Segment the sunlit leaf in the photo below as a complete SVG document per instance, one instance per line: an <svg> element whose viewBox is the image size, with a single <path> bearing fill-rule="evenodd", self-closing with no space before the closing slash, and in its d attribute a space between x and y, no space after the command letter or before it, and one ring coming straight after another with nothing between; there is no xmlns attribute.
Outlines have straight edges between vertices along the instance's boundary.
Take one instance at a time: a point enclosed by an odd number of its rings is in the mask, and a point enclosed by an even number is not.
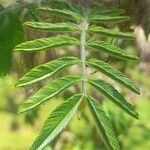
<svg viewBox="0 0 150 150"><path fill-rule="evenodd" d="M54 110L50 115L46 121L43 128L41 132L34 142L31 148L31 150L41 150L50 142L60 133L62 129L66 127L66 126L77 110L77 109L80 104L82 100L82 98L80 94L76 94L78 95L75 95L70 98L65 102Z"/></svg>
<svg viewBox="0 0 150 150"><path fill-rule="evenodd" d="M134 83L135 82L133 82L122 73L119 71L115 69L114 69L108 64L102 61L95 59L91 59L86 63L90 66L101 72L105 74L111 78L117 81L121 84L125 86L134 92L138 94L140 94L140 90L139 89Z"/></svg>
<svg viewBox="0 0 150 150"><path fill-rule="evenodd" d="M26 101L20 106L19 111L21 113L27 111L36 107L42 103L46 101L60 93L64 91L69 87L79 82L80 80L80 78L78 77L66 76L68 77L63 77L50 82L50 83L47 84L38 91Z"/></svg>
<svg viewBox="0 0 150 150"><path fill-rule="evenodd" d="M68 20L77 21L81 20L81 16L76 12L71 11L66 9L54 9L50 8L46 7L48 8L44 7L40 7L39 9L43 11L47 11L50 12L51 15L55 15L56 17L56 15L61 17L62 18L67 18Z"/></svg>
<svg viewBox="0 0 150 150"><path fill-rule="evenodd" d="M113 16L116 16L121 15L125 13L125 10L123 9L117 9L109 10L105 10L97 9L99 10L95 10L91 12L90 16L99 15Z"/></svg>
<svg viewBox="0 0 150 150"><path fill-rule="evenodd" d="M38 39L30 41L27 41L21 44L16 46L14 50L15 51L34 51L43 50L45 49L58 47L65 46L78 45L79 43L80 42L76 39L72 37L66 36L56 36L58 37L53 37Z"/></svg>
<svg viewBox="0 0 150 150"><path fill-rule="evenodd" d="M93 117L94 118L101 135L107 148L113 150L120 150L119 145L119 144L113 130L113 127L112 127L110 119L109 119L104 111L97 101L93 98L88 96L87 99L89 108Z"/></svg>
<svg viewBox="0 0 150 150"><path fill-rule="evenodd" d="M120 38L128 40L133 40L136 38L131 34L129 34L118 31L116 31L113 29L108 29L101 27L95 26L91 26L91 28L90 26L88 30L90 33L94 33L106 36L106 37L119 38Z"/></svg>
<svg viewBox="0 0 150 150"><path fill-rule="evenodd" d="M131 20L131 18L126 16L112 16L98 15L94 15L90 17L90 22L99 23L119 23L126 22Z"/></svg>
<svg viewBox="0 0 150 150"><path fill-rule="evenodd" d="M94 41L89 41L87 44L88 46L96 49L99 51L105 52L109 54L115 56L113 57L117 57L121 59L128 60L138 60L138 58L132 54L128 53L124 50L114 45L107 43L109 42L102 41L98 41L94 40L96 41L92 40Z"/></svg>
<svg viewBox="0 0 150 150"><path fill-rule="evenodd" d="M52 32L68 32L79 31L79 27L76 25L72 23L54 23L56 24L51 23L39 22L31 22L29 21L25 23L25 25L36 29L46 30Z"/></svg>
<svg viewBox="0 0 150 150"><path fill-rule="evenodd" d="M133 106L124 99L123 97L114 87L102 80L89 80L88 82L103 94L109 99L117 105L122 109L135 118L138 119L138 114L135 110Z"/></svg>
<svg viewBox="0 0 150 150"><path fill-rule="evenodd" d="M51 76L64 68L70 66L74 65L79 63L79 59L75 57L63 57L61 58L60 58L56 60L51 61L47 63L36 67L32 69L18 81L17 86L23 86L31 84L46 78Z"/></svg>

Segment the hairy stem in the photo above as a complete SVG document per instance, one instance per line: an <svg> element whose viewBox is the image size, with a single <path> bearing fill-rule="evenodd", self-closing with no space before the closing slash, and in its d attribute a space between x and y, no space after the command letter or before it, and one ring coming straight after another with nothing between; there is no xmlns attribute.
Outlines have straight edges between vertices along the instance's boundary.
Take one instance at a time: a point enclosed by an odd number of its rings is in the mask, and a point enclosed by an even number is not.
<svg viewBox="0 0 150 150"><path fill-rule="evenodd" d="M82 96L86 96L86 80L87 76L86 67L86 31L88 27L88 23L86 18L83 18L83 21L81 25L81 36L80 43L81 41L80 46L81 56L82 70Z"/></svg>

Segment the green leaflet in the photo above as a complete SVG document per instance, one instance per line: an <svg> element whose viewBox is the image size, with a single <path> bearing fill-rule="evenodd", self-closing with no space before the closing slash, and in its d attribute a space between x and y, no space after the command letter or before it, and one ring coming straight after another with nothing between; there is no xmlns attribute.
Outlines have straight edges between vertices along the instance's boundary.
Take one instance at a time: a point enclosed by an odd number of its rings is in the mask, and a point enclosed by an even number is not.
<svg viewBox="0 0 150 150"><path fill-rule="evenodd" d="M78 83L81 80L79 79L81 78L77 77L67 76L69 77L64 77L57 79L53 81L52 81L43 87L32 96L20 106L19 111L21 113L27 111L36 107L46 101L60 93L66 90L66 89L74 84Z"/></svg>
<svg viewBox="0 0 150 150"><path fill-rule="evenodd" d="M99 15L95 15L90 17L90 22L99 23L97 22L102 23L120 23L128 21L132 20L130 19L132 18L125 16L113 16Z"/></svg>
<svg viewBox="0 0 150 150"><path fill-rule="evenodd" d="M113 102L129 114L135 118L138 119L138 114L135 110L133 106L124 99L123 97L114 87L102 80L89 80L88 82L98 90L101 92Z"/></svg>
<svg viewBox="0 0 150 150"><path fill-rule="evenodd" d="M38 8L43 11L47 11L51 13L51 15L55 15L56 17L56 15L61 17L64 18L74 21L78 21L81 20L81 15L80 17L79 13L71 11L72 10L62 9L56 9L50 8L40 7L42 8Z"/></svg>
<svg viewBox="0 0 150 150"><path fill-rule="evenodd" d="M40 65L32 69L18 81L17 86L25 86L36 82L51 76L55 74L57 72L61 70L66 67L74 65L79 63L79 59L75 57L63 57L58 59L57 59L49 62L45 64Z"/></svg>
<svg viewBox="0 0 150 150"><path fill-rule="evenodd" d="M124 50L114 45L107 43L109 42L101 41L96 41L92 40L94 41L89 41L87 44L88 46L96 49L100 51L102 51L114 56L115 57L117 57L121 59L128 60L136 60L137 62L138 58L132 54L129 54Z"/></svg>
<svg viewBox="0 0 150 150"><path fill-rule="evenodd" d="M72 23L54 23L56 24L51 23L39 22L31 22L29 21L25 23L25 25L36 29L46 30L52 32L68 32L79 31L79 27L76 25Z"/></svg>
<svg viewBox="0 0 150 150"><path fill-rule="evenodd" d="M134 92L138 94L140 94L140 90L139 89L134 83L135 82L133 82L124 75L124 74L117 70L112 68L110 65L102 61L95 59L91 59L86 63L90 66L100 71L108 76L113 79L117 81L121 84L125 86Z"/></svg>
<svg viewBox="0 0 150 150"><path fill-rule="evenodd" d="M101 15L112 16L116 16L121 15L125 13L125 10L123 9L119 9L107 10L103 10L97 9L99 10L92 11L90 15L91 16L95 17L93 16L96 15Z"/></svg>
<svg viewBox="0 0 150 150"><path fill-rule="evenodd" d="M79 8L72 5L68 2L60 0L50 0L49 4L50 8L64 10L68 10L78 13L79 12Z"/></svg>
<svg viewBox="0 0 150 150"><path fill-rule="evenodd" d="M28 5L27 6L28 10L34 21L38 21L37 22L41 20L40 15L38 9L38 4L36 3L32 3Z"/></svg>
<svg viewBox="0 0 150 150"><path fill-rule="evenodd" d="M113 128L111 124L110 119L109 119L104 111L97 101L93 98L88 96L87 99L89 108L93 116L98 127L100 131L105 144L108 149L115 150L120 150L118 142L113 130Z"/></svg>
<svg viewBox="0 0 150 150"><path fill-rule="evenodd" d="M33 144L31 148L31 150L43 150L44 147L50 142L60 133L62 129L66 127L66 126L77 110L77 109L80 104L82 100L82 98L80 94L76 94L70 98L65 102L54 110L50 115L45 123L43 128L40 134L36 139Z"/></svg>
<svg viewBox="0 0 150 150"><path fill-rule="evenodd" d="M65 46L78 45L79 43L80 42L76 39L72 37L66 36L55 36L57 37L53 37L38 39L30 41L27 41L15 47L14 51L34 51L43 50L45 49L58 47Z"/></svg>
<svg viewBox="0 0 150 150"><path fill-rule="evenodd" d="M90 33L94 33L106 36L114 38L120 38L128 40L134 40L135 38L132 34L128 34L118 31L117 31L110 29L102 28L104 27L91 26L91 28L90 26L88 30Z"/></svg>

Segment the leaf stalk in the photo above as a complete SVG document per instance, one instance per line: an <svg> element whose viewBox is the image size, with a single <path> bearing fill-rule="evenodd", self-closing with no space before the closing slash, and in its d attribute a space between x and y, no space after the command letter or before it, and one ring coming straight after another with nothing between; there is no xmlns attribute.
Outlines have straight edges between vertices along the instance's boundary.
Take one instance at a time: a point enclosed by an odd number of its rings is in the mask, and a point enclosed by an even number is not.
<svg viewBox="0 0 150 150"><path fill-rule="evenodd" d="M82 67L82 96L86 96L86 80L87 76L86 63L86 32L88 28L88 24L89 25L87 21L87 20L86 16L84 19L83 17L83 22L81 24L81 31L80 46L81 59Z"/></svg>

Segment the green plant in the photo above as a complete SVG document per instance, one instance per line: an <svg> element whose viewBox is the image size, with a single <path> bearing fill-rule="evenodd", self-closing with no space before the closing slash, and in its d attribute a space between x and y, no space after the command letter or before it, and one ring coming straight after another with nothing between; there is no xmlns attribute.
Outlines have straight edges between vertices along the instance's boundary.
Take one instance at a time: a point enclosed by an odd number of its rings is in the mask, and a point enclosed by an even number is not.
<svg viewBox="0 0 150 150"><path fill-rule="evenodd" d="M18 81L17 86L24 86L32 84L52 76L57 72L67 67L77 64L81 66L81 76L67 76L55 79L55 80L48 83L22 104L19 110L20 113L33 109L58 94L64 91L69 87L81 82L81 92L74 95L53 111L48 118L40 134L36 139L31 148L32 149L42 149L57 136L68 123L73 116L78 110L83 109L83 104L88 106L94 118L101 133L107 148L117 150L119 146L110 121L106 114L103 110L98 101L97 101L87 93L87 84L89 84L95 88L107 97L118 106L126 112L135 118L138 118L138 114L132 105L127 102L123 97L111 84L99 79L89 79L87 76L87 67L91 67L105 74L109 77L128 88L132 91L138 94L140 93L138 87L124 75L117 70L111 67L108 63L95 59L91 59L87 60L87 49L91 49L93 48L98 51L107 53L122 60L139 60L136 56L129 54L124 50L114 45L104 41L91 40L90 35L87 41L88 34L99 34L108 37L126 39L134 39L133 35L96 26L97 24L118 23L131 20L126 16L121 16L125 11L118 9L106 11L104 10L87 12L83 9L78 9L61 1L54 1L50 8L39 8L43 11L49 12L53 15L57 15L61 18L69 20L68 22L60 23L29 22L24 25L37 29L41 29L50 32L62 32L64 35L33 40L34 41L27 41L15 47L15 52L28 51L36 51L53 48L64 46L72 46L70 45L80 46L80 51L81 55L80 58L72 57L62 57L36 67L32 69ZM80 36L80 39L66 35L66 32L75 33Z"/></svg>

